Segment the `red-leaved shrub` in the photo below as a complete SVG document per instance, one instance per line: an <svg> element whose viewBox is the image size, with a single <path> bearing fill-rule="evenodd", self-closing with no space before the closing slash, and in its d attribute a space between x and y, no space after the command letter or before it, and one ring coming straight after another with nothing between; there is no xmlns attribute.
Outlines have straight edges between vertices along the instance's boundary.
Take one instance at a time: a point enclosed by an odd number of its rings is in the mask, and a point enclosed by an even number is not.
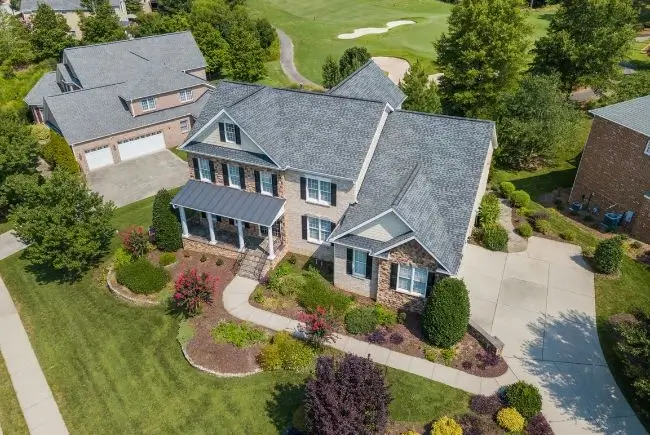
<svg viewBox="0 0 650 435"><path fill-rule="evenodd" d="M190 269L183 272L177 279L175 283L175 291L171 298L171 302L174 308L188 316L193 316L199 313L201 308L201 303L211 303L214 290L219 277L213 277L206 273L202 273L199 275L196 269Z"/></svg>
<svg viewBox="0 0 650 435"><path fill-rule="evenodd" d="M553 435L554 433L550 425L542 413L541 413L529 419L526 428L526 433L529 435Z"/></svg>
<svg viewBox="0 0 650 435"><path fill-rule="evenodd" d="M141 257L147 254L149 247L149 237L147 232L141 227L132 225L118 234L120 238L126 251L127 251L135 258Z"/></svg>
<svg viewBox="0 0 650 435"><path fill-rule="evenodd" d="M319 345L332 340L335 326L334 324L333 317L325 308L318 306L313 313L301 312L299 315L299 320L304 323L301 327L307 339L312 342Z"/></svg>
<svg viewBox="0 0 650 435"><path fill-rule="evenodd" d="M500 409L505 406L501 399L495 394L488 396L478 394L471 397L470 404L470 409L475 412L479 414L488 415L494 415Z"/></svg>

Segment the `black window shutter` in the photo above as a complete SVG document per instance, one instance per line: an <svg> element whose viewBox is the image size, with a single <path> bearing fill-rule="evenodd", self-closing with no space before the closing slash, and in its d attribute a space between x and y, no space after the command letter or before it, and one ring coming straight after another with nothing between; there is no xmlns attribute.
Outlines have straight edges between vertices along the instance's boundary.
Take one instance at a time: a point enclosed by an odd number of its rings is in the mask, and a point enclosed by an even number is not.
<svg viewBox="0 0 650 435"><path fill-rule="evenodd" d="M336 226L336 223L334 222L330 222L330 232L333 232Z"/></svg>
<svg viewBox="0 0 650 435"><path fill-rule="evenodd" d="M301 198L302 200L306 200L306 179L305 177L301 177L300 180Z"/></svg>
<svg viewBox="0 0 650 435"><path fill-rule="evenodd" d="M228 167L226 163L222 164L222 170L224 182L225 187L230 185L229 180Z"/></svg>
<svg viewBox="0 0 650 435"><path fill-rule="evenodd" d="M332 206L336 206L336 201L337 185L333 183L331 183L331 202L330 202Z"/></svg>
<svg viewBox="0 0 650 435"><path fill-rule="evenodd" d="M200 180L200 175L198 158L194 158L192 159L194 172L194 177L196 180Z"/></svg>
<svg viewBox="0 0 650 435"><path fill-rule="evenodd" d="M222 218L221 220L221 216L217 216L219 215L215 216L216 217L216 221L219 222L221 222Z"/></svg>
<svg viewBox="0 0 650 435"><path fill-rule="evenodd" d="M398 265L394 263L391 264L390 281L390 288L392 289L396 289L397 281L398 269Z"/></svg>
<svg viewBox="0 0 650 435"><path fill-rule="evenodd" d="M214 183L216 182L216 177L215 173L214 162L211 160L209 160L209 165L211 181Z"/></svg>
<svg viewBox="0 0 650 435"><path fill-rule="evenodd" d="M302 215L302 238L303 240L307 240L307 231L308 227L307 220L307 216Z"/></svg>
<svg viewBox="0 0 650 435"><path fill-rule="evenodd" d="M353 249L349 248L347 248L347 255L346 268L346 272L348 275L352 275L353 271Z"/></svg>
<svg viewBox="0 0 650 435"><path fill-rule="evenodd" d="M225 130L224 123L220 122L218 123L219 129L220 142L225 142Z"/></svg>
<svg viewBox="0 0 650 435"><path fill-rule="evenodd" d="M433 272L429 272L428 275L426 291L426 296L428 297L430 294L434 285L435 281L435 273Z"/></svg>
<svg viewBox="0 0 650 435"><path fill-rule="evenodd" d="M249 229L250 228L250 224L249 222L245 222L244 225L246 229Z"/></svg>
<svg viewBox="0 0 650 435"><path fill-rule="evenodd" d="M240 180L240 186L242 190L245 190L246 186L245 181L245 172L244 168L240 166L239 168Z"/></svg>
<svg viewBox="0 0 650 435"><path fill-rule="evenodd" d="M366 255L366 277L367 279L371 279L372 277L372 258L367 252Z"/></svg>
<svg viewBox="0 0 650 435"><path fill-rule="evenodd" d="M229 219L229 224L231 225L235 225L235 223L234 219Z"/></svg>
<svg viewBox="0 0 650 435"><path fill-rule="evenodd" d="M207 216L205 212L200 212L200 217L205 219L206 217L207 219Z"/></svg>
<svg viewBox="0 0 650 435"><path fill-rule="evenodd" d="M239 127L235 125L234 128L235 128L235 132L236 140L235 139L236 144L241 144L241 136L240 129Z"/></svg>
<svg viewBox="0 0 650 435"><path fill-rule="evenodd" d="M272 188L273 196L277 197L279 196L278 191L278 178L276 174L272 174Z"/></svg>
<svg viewBox="0 0 650 435"><path fill-rule="evenodd" d="M261 190L260 171L254 171L255 185L255 191L260 194Z"/></svg>

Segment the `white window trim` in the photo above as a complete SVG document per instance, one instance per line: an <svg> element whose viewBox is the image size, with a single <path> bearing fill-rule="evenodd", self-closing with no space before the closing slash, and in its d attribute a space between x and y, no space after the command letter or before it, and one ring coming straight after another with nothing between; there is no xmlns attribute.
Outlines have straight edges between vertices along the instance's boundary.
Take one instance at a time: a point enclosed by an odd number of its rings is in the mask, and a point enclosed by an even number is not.
<svg viewBox="0 0 650 435"><path fill-rule="evenodd" d="M230 187L241 190L241 180L242 182L240 175L240 166L237 165L227 164L228 172L228 178L229 184L228 182L229 187ZM239 184L237 185L233 185L232 181L231 168L237 168L236 173L237 171L237 177L239 180Z"/></svg>
<svg viewBox="0 0 650 435"><path fill-rule="evenodd" d="M190 125L189 120L185 119L187 120L181 120L179 123L181 132L188 132L190 129ZM185 129L184 127L183 129L183 125L186 125Z"/></svg>
<svg viewBox="0 0 650 435"><path fill-rule="evenodd" d="M236 143L236 133L234 129L235 128L235 124L230 122L223 122L224 126L224 138L227 143ZM228 137L228 126L232 126L233 128L233 135L235 135L235 137L233 140L229 140Z"/></svg>
<svg viewBox="0 0 650 435"><path fill-rule="evenodd" d="M198 158L199 172L200 181L207 182L212 182L209 171L209 160L207 159L202 158ZM208 172L208 176L209 177L205 178L203 172L201 165L204 161L206 165L207 164Z"/></svg>
<svg viewBox="0 0 650 435"><path fill-rule="evenodd" d="M141 100L140 101L141 108L143 112L151 111L156 109L156 98L154 97L148 97ZM147 108L145 108L145 101L146 103ZM148 103L151 102L151 105Z"/></svg>
<svg viewBox="0 0 650 435"><path fill-rule="evenodd" d="M259 172L260 182L260 193L264 195L271 196L273 196L273 180L272 175L270 172L266 172L262 171L263 172ZM270 189L268 192L264 190L264 183L262 178L265 176L269 176L268 177L270 184Z"/></svg>
<svg viewBox="0 0 650 435"><path fill-rule="evenodd" d="M179 98L181 102L186 102L193 101L193 93L192 89L184 89L179 92ZM189 97L186 96L189 94Z"/></svg>
<svg viewBox="0 0 650 435"><path fill-rule="evenodd" d="M330 179L312 176L305 176L305 190L306 190L305 194L306 202L321 205L331 206L331 196L332 192L331 187L332 183ZM320 184L321 182L330 183L330 201L326 201L321 199L321 191ZM309 179L313 180L318 181L318 199L310 198L309 193Z"/></svg>
<svg viewBox="0 0 650 435"><path fill-rule="evenodd" d="M326 218L322 218L313 216L307 216L307 241L314 244L319 244L326 243L326 240L320 240L321 235L323 230L323 223L331 226L331 221L327 220ZM312 219L316 219L318 222L318 229L319 239L315 239L311 237L309 221Z"/></svg>
<svg viewBox="0 0 650 435"><path fill-rule="evenodd" d="M411 268L411 276L410 280L411 284L411 289L409 290L399 288L400 269L402 265L398 263L397 279L395 285L395 291L413 296L424 298L426 297L426 283L425 286L425 294L423 295L413 290L413 285L415 281L414 279L415 275L415 269L424 269L427 273L427 281L428 279L428 275L429 271L425 268L412 265L404 265Z"/></svg>
<svg viewBox="0 0 650 435"><path fill-rule="evenodd" d="M353 249L352 268L352 275L353 277L366 279L367 262L369 258L367 251L357 250L359 249ZM361 273L355 272L355 264L357 263L356 258L357 255L362 255L365 257L363 270Z"/></svg>
<svg viewBox="0 0 650 435"><path fill-rule="evenodd" d="M645 148L644 153L645 155L650 156L650 140L648 140L648 141Z"/></svg>

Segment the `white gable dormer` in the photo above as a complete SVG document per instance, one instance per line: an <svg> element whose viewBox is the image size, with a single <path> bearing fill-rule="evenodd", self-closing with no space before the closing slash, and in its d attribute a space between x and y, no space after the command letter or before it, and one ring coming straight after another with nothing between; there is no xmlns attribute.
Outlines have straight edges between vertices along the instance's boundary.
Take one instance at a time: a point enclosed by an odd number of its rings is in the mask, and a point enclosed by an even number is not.
<svg viewBox="0 0 650 435"><path fill-rule="evenodd" d="M193 138L193 141L201 142L260 154L265 154L255 143L239 126L224 110L220 114L213 119L207 127Z"/></svg>
<svg viewBox="0 0 650 435"><path fill-rule="evenodd" d="M350 232L353 234L370 239L386 242L411 230L394 212L389 212L370 221Z"/></svg>

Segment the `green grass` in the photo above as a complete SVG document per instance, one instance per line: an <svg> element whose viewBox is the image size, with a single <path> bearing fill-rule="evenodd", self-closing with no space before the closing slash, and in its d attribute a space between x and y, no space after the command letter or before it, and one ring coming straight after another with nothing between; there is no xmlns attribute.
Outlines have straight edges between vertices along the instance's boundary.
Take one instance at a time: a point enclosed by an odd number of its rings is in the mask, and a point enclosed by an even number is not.
<svg viewBox="0 0 650 435"><path fill-rule="evenodd" d="M1 353L0 355L0 428L7 434L27 434L29 433L19 404L12 385L11 380Z"/></svg>
<svg viewBox="0 0 650 435"><path fill-rule="evenodd" d="M77 283L40 282L25 268L29 265L17 254L0 262L0 272L18 307L36 353L71 433L279 433L289 422L302 397L303 378L284 372L263 373L244 378L222 379L203 374L188 365L182 355L176 339L179 327L178 320L166 314L163 308L142 308L128 305L111 296L101 281L99 271L87 274ZM405 373L388 370L394 399L391 407L395 418L424 422L443 414L455 414L466 407L468 395L458 390ZM151 198L117 210L114 221L118 229L128 224L149 225L152 202ZM0 408L6 409L7 394L0 394ZM418 397L428 400L426 404L418 401Z"/></svg>
<svg viewBox="0 0 650 435"><path fill-rule="evenodd" d="M32 65L24 70L16 72L15 76L11 78L5 78L0 76L0 109L5 110L21 110L26 107L23 101L22 101L29 91L45 72L53 69L53 66L43 62L43 64Z"/></svg>
<svg viewBox="0 0 650 435"><path fill-rule="evenodd" d="M345 0L315 0L311 1L291 0L247 0L247 6L255 15L267 17L273 25L281 28L292 38L295 48L296 65L301 74L317 83L321 83L321 67L326 55L340 56L345 49L354 46L366 46L373 56L391 56L403 58L411 62L417 59L433 60L434 54L432 43L446 30L448 18L452 5L434 0L405 0L398 2L391 0L361 0L353 2ZM384 34L370 35L350 40L339 40L336 35L352 32L355 28L370 27L383 27L386 22L402 19L412 19L416 24L397 27ZM528 19L533 29L533 37L537 38L545 32L552 9L530 11ZM433 71L432 65L426 64Z"/></svg>
<svg viewBox="0 0 650 435"><path fill-rule="evenodd" d="M1 221L0 219L0 234L1 234L10 230L13 229L13 224L11 221L5 220L7 221Z"/></svg>
<svg viewBox="0 0 650 435"><path fill-rule="evenodd" d="M170 150L176 155L180 158L185 161L187 161L188 155L186 151L175 148L171 148Z"/></svg>
<svg viewBox="0 0 650 435"><path fill-rule="evenodd" d="M294 85L284 73L281 67L279 60L274 61L270 61L265 63L266 70L267 74L262 80L258 81L258 83L270 86L277 87L289 87Z"/></svg>

